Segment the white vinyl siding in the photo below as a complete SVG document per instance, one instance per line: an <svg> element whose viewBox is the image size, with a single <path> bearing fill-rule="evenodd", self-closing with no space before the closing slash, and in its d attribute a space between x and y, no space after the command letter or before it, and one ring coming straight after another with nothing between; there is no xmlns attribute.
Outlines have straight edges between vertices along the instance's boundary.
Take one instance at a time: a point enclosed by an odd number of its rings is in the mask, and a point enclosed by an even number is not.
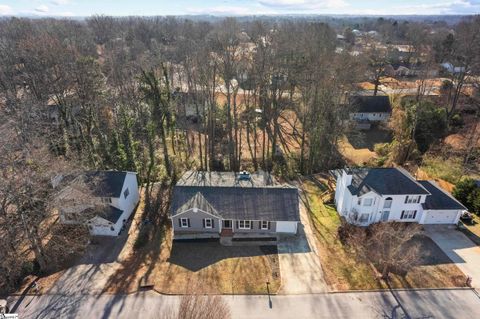
<svg viewBox="0 0 480 319"><path fill-rule="evenodd" d="M373 200L372 198L367 198L363 200L363 206L372 206Z"/></svg>

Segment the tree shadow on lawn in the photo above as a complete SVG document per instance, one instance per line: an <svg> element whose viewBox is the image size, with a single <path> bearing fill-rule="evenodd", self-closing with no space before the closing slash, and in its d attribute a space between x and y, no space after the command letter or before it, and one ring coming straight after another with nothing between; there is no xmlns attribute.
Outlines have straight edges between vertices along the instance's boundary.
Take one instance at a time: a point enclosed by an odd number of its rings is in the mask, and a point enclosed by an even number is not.
<svg viewBox="0 0 480 319"><path fill-rule="evenodd" d="M198 239L194 241L184 241L180 242L174 241L172 245L170 256L167 261L170 263L183 267L191 271L195 272L214 264L225 259L233 258L263 256L276 255L278 252L277 246L273 245L257 246L223 246L217 240L199 241Z"/></svg>
<svg viewBox="0 0 480 319"><path fill-rule="evenodd" d="M347 136L348 141L354 149L362 149L366 148L370 150L370 151L374 151L375 144L382 143L390 143L392 140L392 133L387 130L377 128L373 128L370 130L359 132L357 131L352 133Z"/></svg>

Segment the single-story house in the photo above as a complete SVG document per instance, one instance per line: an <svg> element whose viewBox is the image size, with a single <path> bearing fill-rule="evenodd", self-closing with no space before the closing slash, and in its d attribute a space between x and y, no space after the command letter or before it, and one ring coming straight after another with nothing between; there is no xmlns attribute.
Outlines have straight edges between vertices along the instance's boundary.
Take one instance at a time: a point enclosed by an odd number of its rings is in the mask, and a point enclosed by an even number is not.
<svg viewBox="0 0 480 319"><path fill-rule="evenodd" d="M136 173L132 172L118 171L89 171L81 174L74 178L69 184L62 188L55 198L56 207L58 207L60 221L65 224L83 224L87 225L91 235L117 236L131 215L139 201L139 193ZM56 180L57 187L63 183Z"/></svg>
<svg viewBox="0 0 480 319"><path fill-rule="evenodd" d="M236 238L251 238L274 237L279 234L296 234L299 221L300 223L298 189L292 186L278 183L270 174L263 172L252 174L246 173L222 172L187 171L174 187L170 216L172 224L174 239L187 239L231 237L235 242Z"/></svg>
<svg viewBox="0 0 480 319"><path fill-rule="evenodd" d="M349 222L365 226L372 223L389 221L414 222L421 224L456 224L463 212L467 210L464 206L449 194L443 190L433 181L417 181L407 172L400 168L348 168L332 171L336 178L335 202L338 213Z"/></svg>
<svg viewBox="0 0 480 319"><path fill-rule="evenodd" d="M392 110L389 97L387 96L353 96L349 98L349 103L353 110L350 113L350 119L356 122L359 129L369 129L372 122L386 122L389 120ZM367 125L361 125L363 124L369 124Z"/></svg>

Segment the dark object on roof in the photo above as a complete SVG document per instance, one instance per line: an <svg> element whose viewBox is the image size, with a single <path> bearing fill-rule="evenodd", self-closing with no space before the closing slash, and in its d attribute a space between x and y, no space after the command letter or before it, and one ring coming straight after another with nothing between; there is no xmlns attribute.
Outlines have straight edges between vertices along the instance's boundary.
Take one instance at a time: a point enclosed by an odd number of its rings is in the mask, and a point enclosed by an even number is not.
<svg viewBox="0 0 480 319"><path fill-rule="evenodd" d="M350 105L352 105L355 113L391 113L391 106L390 101L388 96L351 96L350 99Z"/></svg>
<svg viewBox="0 0 480 319"><path fill-rule="evenodd" d="M213 173L214 177L207 182L199 185L196 179L190 179L192 172L187 172L178 184L174 187L171 210L171 215L175 215L191 208L196 208L207 211L213 215L228 219L251 220L288 221L299 221L299 201L297 188L286 186L263 186L253 183L248 182L248 186L241 186L235 185L235 179L233 173ZM254 173L251 178L254 179Z"/></svg>
<svg viewBox="0 0 480 319"><path fill-rule="evenodd" d="M421 185L427 189L431 194L430 196L427 196L426 201L423 205L423 209L437 209L442 210L440 209L451 210L466 210L468 209L450 195L445 192L438 187L435 183L431 181L427 181L423 180L424 181L418 181Z"/></svg>
<svg viewBox="0 0 480 319"><path fill-rule="evenodd" d="M120 197L124 182L127 172L117 171L92 171L84 174L83 178L85 183L89 188L93 195L99 197L112 197L116 198Z"/></svg>
<svg viewBox="0 0 480 319"><path fill-rule="evenodd" d="M353 168L346 171L352 175L352 183L348 187L351 194L361 196L371 191L373 191L381 195L407 195L411 194L420 195L429 193L424 187L412 178L408 173L396 168Z"/></svg>
<svg viewBox="0 0 480 319"><path fill-rule="evenodd" d="M176 185L179 186L200 186L223 187L284 187L273 179L271 175L265 172L262 172L249 174L230 172L216 172L194 171L187 171L178 181ZM249 178L245 178L247 175Z"/></svg>

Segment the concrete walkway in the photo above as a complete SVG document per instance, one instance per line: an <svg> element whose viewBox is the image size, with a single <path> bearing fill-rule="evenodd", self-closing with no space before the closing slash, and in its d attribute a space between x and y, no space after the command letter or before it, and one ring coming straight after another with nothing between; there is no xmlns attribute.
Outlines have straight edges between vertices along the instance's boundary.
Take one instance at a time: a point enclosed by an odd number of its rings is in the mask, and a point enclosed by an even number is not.
<svg viewBox="0 0 480 319"><path fill-rule="evenodd" d="M306 210L303 204L300 204L300 216L302 224L298 225L298 234L294 237L286 237L280 240L278 244L279 263L282 281L282 286L279 293L284 294L295 294L318 293L327 292L327 286L324 278L319 256L318 257L315 241L316 242Z"/></svg>
<svg viewBox="0 0 480 319"><path fill-rule="evenodd" d="M281 296L244 296L223 296L224 300L228 303L233 319L300 318L478 318L480 311L480 298L473 290L418 290L414 291L339 293ZM103 295L97 296L91 295L67 296L59 295L27 296L17 310L21 318L160 318L173 309L177 309L179 301L181 297L160 295L153 292L144 292L128 295ZM15 299L10 299L9 304L15 303Z"/></svg>
<svg viewBox="0 0 480 319"><path fill-rule="evenodd" d="M461 232L446 226L426 226L425 229L427 234L445 253L467 276L471 276L473 280L472 283L473 287L480 288L480 248Z"/></svg>

